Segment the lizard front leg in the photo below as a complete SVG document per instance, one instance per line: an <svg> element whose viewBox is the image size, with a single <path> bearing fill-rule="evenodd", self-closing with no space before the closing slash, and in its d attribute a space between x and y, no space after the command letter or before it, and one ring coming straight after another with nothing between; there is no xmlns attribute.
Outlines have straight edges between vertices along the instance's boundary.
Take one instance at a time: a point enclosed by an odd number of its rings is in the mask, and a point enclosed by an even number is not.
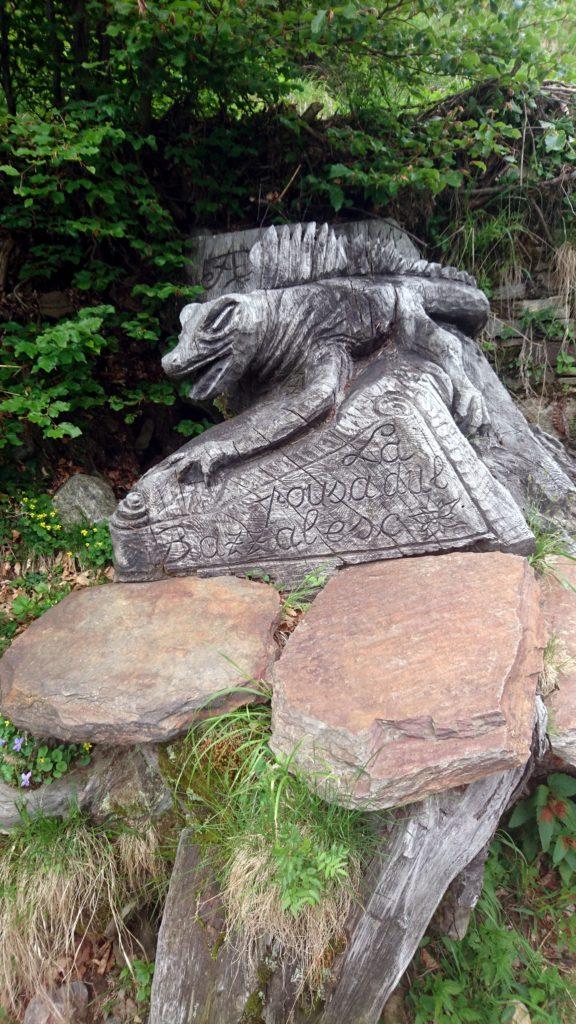
<svg viewBox="0 0 576 1024"><path fill-rule="evenodd" d="M199 438L184 450L178 451L165 462L166 468L175 468L178 479L184 483L193 483L202 480L208 485L212 484L219 471L228 466L245 460L275 447L302 432L325 415L336 403L339 394L347 382L350 374L350 361L345 347L338 343L312 353L309 367L304 367L304 385L297 393L284 392L280 395L260 402L252 408L208 432L205 438Z"/></svg>

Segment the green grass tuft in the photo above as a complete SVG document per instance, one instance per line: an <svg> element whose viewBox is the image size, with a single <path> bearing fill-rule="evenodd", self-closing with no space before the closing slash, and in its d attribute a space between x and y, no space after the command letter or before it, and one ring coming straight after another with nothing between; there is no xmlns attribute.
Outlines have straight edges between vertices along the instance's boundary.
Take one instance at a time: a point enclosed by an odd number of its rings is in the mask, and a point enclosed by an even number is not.
<svg viewBox="0 0 576 1024"><path fill-rule="evenodd" d="M317 988L333 951L342 940L342 925L357 894L362 864L373 848L380 816L348 810L327 801L297 771L291 759L278 758L269 747L271 708L263 703L211 717L191 732L182 743L167 750L174 784L195 822L195 840L205 848L207 858L219 877L228 916L230 936L242 956L253 962L262 939L273 937L283 947L285 960L301 973L302 987Z"/></svg>

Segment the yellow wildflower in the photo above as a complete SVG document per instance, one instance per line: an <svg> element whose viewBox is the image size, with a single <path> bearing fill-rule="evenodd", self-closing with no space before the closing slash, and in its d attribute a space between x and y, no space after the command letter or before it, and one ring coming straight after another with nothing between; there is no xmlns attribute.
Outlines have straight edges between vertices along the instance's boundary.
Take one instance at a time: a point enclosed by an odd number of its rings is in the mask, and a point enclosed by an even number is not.
<svg viewBox="0 0 576 1024"><path fill-rule="evenodd" d="M88 531L84 529L82 530L81 531L81 535L84 536L88 536Z"/></svg>
<svg viewBox="0 0 576 1024"><path fill-rule="evenodd" d="M83 745L83 749L86 751L88 751L92 748L92 744L88 742L85 742Z"/></svg>

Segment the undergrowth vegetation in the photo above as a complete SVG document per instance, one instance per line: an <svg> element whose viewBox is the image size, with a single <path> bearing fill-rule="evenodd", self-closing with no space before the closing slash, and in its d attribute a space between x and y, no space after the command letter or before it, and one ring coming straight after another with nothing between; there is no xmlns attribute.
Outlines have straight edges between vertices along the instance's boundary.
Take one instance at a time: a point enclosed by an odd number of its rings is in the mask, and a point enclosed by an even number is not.
<svg viewBox="0 0 576 1024"><path fill-rule="evenodd" d="M152 902L166 874L166 860L161 856L158 837L151 826L139 832L113 820L98 825L73 808L67 817L23 816L21 824L0 840L0 1005L8 1013L19 1013L22 999L51 989L56 979L72 978L83 941L88 934L110 930L130 961L130 934L125 918L127 909Z"/></svg>
<svg viewBox="0 0 576 1024"><path fill-rule="evenodd" d="M92 744L59 743L52 740L42 740L34 737L25 730L18 729L8 718L0 719L0 778L11 785L26 789L42 783L49 783L62 777L72 765L84 766L89 764Z"/></svg>
<svg viewBox="0 0 576 1024"><path fill-rule="evenodd" d="M522 1019L517 1004L525 1008L533 1024L571 1024L576 1014L576 933L573 884L563 884L545 857L529 863L504 833L492 843L486 867L484 888L466 936L462 941L427 938L410 970L410 987L407 1000L412 1024L499 1024Z"/></svg>
<svg viewBox="0 0 576 1024"><path fill-rule="evenodd" d="M270 707L263 702L209 717L203 725L192 730L184 740L167 748L167 765L177 793L194 825L194 837L219 879L228 921L229 937L244 960L257 966L263 945L274 943L282 949L286 964L298 974L300 990L318 994L325 973L343 940L343 926L348 912L357 896L360 872L383 824L381 818L328 803L298 772L290 760L275 755L270 748ZM261 689L247 689L246 698L262 701L266 695ZM330 785L330 779L323 778L322 786Z"/></svg>
<svg viewBox="0 0 576 1024"><path fill-rule="evenodd" d="M573 74L576 25L570 0L481 0L471 3L407 0L317 8L306 0L205 3L197 0L148 0L139 4L53 0L46 6L5 0L0 27L0 441L9 463L86 459L129 476L218 417L213 408L189 406L184 389L161 376L159 355L175 343L178 308L202 293L192 268L187 267L189 233L199 226L218 229L312 218L394 216L411 229L432 255L469 268L490 291L502 275L531 280L543 255L561 263L576 239L573 199L576 159L574 103L558 97L545 82Z"/></svg>
<svg viewBox="0 0 576 1024"><path fill-rule="evenodd" d="M48 493L19 490L12 494L0 494L0 563L2 567L2 580L0 584L0 654L27 625L69 594L73 588L104 583L110 581L112 548L107 523L63 525Z"/></svg>

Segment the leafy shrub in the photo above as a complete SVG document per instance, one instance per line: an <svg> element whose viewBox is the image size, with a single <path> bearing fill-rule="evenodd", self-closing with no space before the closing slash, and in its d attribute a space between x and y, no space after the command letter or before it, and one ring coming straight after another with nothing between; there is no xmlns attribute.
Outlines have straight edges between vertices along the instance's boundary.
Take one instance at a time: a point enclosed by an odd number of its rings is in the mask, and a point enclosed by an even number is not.
<svg viewBox="0 0 576 1024"><path fill-rule="evenodd" d="M74 765L87 765L90 761L91 744L64 744L36 739L26 731L18 729L9 719L0 719L0 776L11 785L26 788L43 783L49 783L60 778Z"/></svg>
<svg viewBox="0 0 576 1024"><path fill-rule="evenodd" d="M564 883L571 884L576 868L576 802L571 798L576 796L576 779L563 773L554 773L548 776L546 783L538 786L531 797L517 804L508 823L508 828L520 830L520 842L522 850L529 861L533 861L539 851L551 857L553 865L557 867Z"/></svg>
<svg viewBox="0 0 576 1024"><path fill-rule="evenodd" d="M35 492L21 493L15 496L0 496L0 555L4 565L5 573L0 610L0 655L23 628L69 594L73 586L78 580L78 569L83 573L82 584L107 582L106 572L112 557L111 541L107 524L62 526L49 495Z"/></svg>
<svg viewBox="0 0 576 1024"><path fill-rule="evenodd" d="M575 162L573 116L565 110L540 109L538 83L574 66L571 50L574 34L569 0L494 0L463 7L454 0L402 0L392 17L386 4L349 3L318 10L304 1L201 4L188 0L153 0L137 5L96 0L77 9L59 0L43 6L24 0L3 10L2 84L4 105L0 115L0 304L0 413L3 445L52 451L83 435L86 445L95 431L104 446L112 443L110 432L100 430L99 409L128 427L153 406L172 407L171 422L203 420L183 413L184 388L162 380L158 356L174 343L177 307L200 293L186 281L187 235L197 225L222 227L363 212L396 214L447 252L464 237L452 223L462 221L463 195L487 186L485 231L502 211L511 210L509 234L525 245L539 218L527 191L539 177L560 178ZM310 124L297 109L312 87L333 115ZM544 211L558 224L558 212L572 220L568 185ZM43 299L55 289L65 303L55 324ZM466 243L460 257L468 265L476 263L477 245ZM443 109L442 98L458 89L459 102ZM531 147L525 145L527 118L530 126Z"/></svg>
<svg viewBox="0 0 576 1024"><path fill-rule="evenodd" d="M31 555L52 557L62 552L76 559L83 568L99 569L112 561L112 546L107 523L62 525L50 495L34 492L0 498L0 547L5 549L9 561L21 561Z"/></svg>
<svg viewBox="0 0 576 1024"><path fill-rule="evenodd" d="M149 1006L155 964L138 958L134 958L129 965L121 969L119 977L120 981L133 987L136 1001L140 1008Z"/></svg>
<svg viewBox="0 0 576 1024"><path fill-rule="evenodd" d="M576 931L574 925L572 884L544 889L535 867L527 866L522 856L503 839L496 839L492 844L485 872L484 888L463 941L426 939L410 970L409 1005L413 1024L492 1024L511 1020L518 1001L528 1008L532 1024L566 1024L572 1017L576 987L568 969L564 971L563 962L572 963L576 952Z"/></svg>

